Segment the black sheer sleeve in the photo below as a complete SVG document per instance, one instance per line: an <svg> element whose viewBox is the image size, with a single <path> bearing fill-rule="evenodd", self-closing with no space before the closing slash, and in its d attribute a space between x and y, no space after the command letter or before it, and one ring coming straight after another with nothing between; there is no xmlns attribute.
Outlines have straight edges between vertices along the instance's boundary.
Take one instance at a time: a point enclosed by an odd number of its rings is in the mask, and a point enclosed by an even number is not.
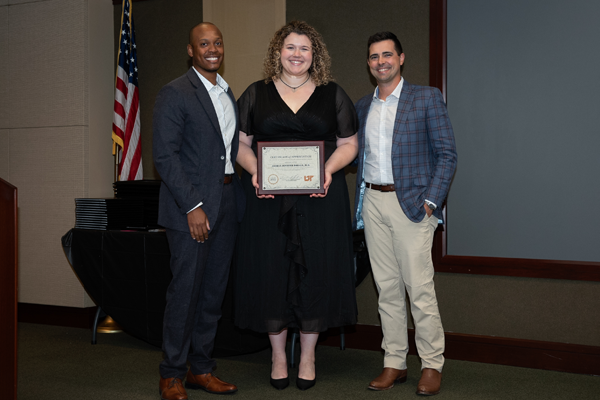
<svg viewBox="0 0 600 400"><path fill-rule="evenodd" d="M336 104L338 128L339 133L338 137L343 138L349 137L357 133L358 127L359 125L356 110L351 100L342 88L338 85L337 85Z"/></svg>
<svg viewBox="0 0 600 400"><path fill-rule="evenodd" d="M248 136L252 136L252 124L255 101L256 101L256 91L257 81L248 87L240 97L237 101L240 115L240 130L247 134Z"/></svg>

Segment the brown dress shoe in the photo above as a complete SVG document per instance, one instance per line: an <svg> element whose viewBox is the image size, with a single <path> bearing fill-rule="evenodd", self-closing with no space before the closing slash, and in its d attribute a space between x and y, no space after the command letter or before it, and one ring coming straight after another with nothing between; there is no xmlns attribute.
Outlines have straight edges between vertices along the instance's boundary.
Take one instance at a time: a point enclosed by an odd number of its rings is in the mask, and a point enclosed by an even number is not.
<svg viewBox="0 0 600 400"><path fill-rule="evenodd" d="M419 395L425 395L429 396L438 394L440 392L441 382L441 373L434 369L424 368L422 371L422 375L420 380L418 384L417 393Z"/></svg>
<svg viewBox="0 0 600 400"><path fill-rule="evenodd" d="M185 387L189 389L202 389L209 393L218 394L231 394L237 392L237 388L235 385L224 382L211 373L208 373L199 375L195 375L189 370L186 377Z"/></svg>
<svg viewBox="0 0 600 400"><path fill-rule="evenodd" d="M177 378L167 378L165 379L161 377L159 385L159 389L161 396L161 400L187 400L188 398L187 394L183 386L181 379Z"/></svg>
<svg viewBox="0 0 600 400"><path fill-rule="evenodd" d="M401 370L386 367L380 375L372 381L370 383L368 387L369 389L379 391L385 390L393 388L395 383L402 383L406 382L407 378L407 369Z"/></svg>

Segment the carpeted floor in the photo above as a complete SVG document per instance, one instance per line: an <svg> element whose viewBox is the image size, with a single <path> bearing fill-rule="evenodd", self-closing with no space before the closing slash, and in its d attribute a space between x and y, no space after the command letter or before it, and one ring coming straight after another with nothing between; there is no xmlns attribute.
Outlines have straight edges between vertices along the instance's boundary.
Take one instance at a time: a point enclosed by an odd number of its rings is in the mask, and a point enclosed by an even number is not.
<svg viewBox="0 0 600 400"><path fill-rule="evenodd" d="M19 323L18 400L108 400L125 399L129 400L160 399L158 392L158 365L162 358L160 350L124 333L112 334L99 334L97 345L90 345L90 330ZM219 359L216 375L237 385L240 390L231 399L374 399L422 398L414 393L420 374L419 359L411 356L408 363L409 372L408 381L385 392L374 392L367 389L367 383L381 372L382 356L380 352L348 349L343 351L333 347L319 346L317 350L317 385L304 393L293 385L298 370L290 370L292 385L283 391L277 391L269 385L270 350L253 354ZM441 393L434 399L542 399L546 400L583 399L595 400L600 398L600 377L459 361L447 360L444 370ZM187 391L190 399L219 399L226 396L211 395L202 391Z"/></svg>

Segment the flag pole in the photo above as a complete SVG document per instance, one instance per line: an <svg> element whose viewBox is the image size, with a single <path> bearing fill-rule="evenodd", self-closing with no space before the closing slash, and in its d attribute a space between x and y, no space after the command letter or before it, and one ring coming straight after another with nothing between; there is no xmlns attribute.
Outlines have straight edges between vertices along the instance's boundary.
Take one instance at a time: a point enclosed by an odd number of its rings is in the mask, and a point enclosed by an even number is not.
<svg viewBox="0 0 600 400"><path fill-rule="evenodd" d="M121 332L122 328L107 314L106 317L100 324L97 324L100 310L100 306L98 306L98 312L96 316L96 321L94 325L95 330L94 335L98 332L105 333L114 333ZM118 181L119 161L119 155L123 148L123 140L115 133L115 129L113 127L112 136L112 152L114 159L113 170L114 178L114 182ZM117 89L120 51L121 53L120 46L123 31L120 28L119 39L119 52L117 55L117 65L115 75L115 92ZM125 2L128 0L123 0L122 4L121 21L121 28L123 25L123 19L125 7ZM129 19L131 20L131 7L130 5ZM95 344L94 340L93 344Z"/></svg>
<svg viewBox="0 0 600 400"><path fill-rule="evenodd" d="M117 139L120 140L120 139L113 130L112 135L113 142L112 145L112 152L114 160L113 171L114 182L118 181L119 150L122 150L122 143L118 144ZM122 37L122 30L123 20L125 5L125 0L123 0L122 3L121 18L121 22L119 32L119 50L118 50L116 63L117 67L115 69L115 90L117 90L118 72L118 67L120 52L120 44Z"/></svg>
<svg viewBox="0 0 600 400"><path fill-rule="evenodd" d="M114 163L113 168L114 182L118 181L118 176L119 154L120 148L117 146L116 150L113 154ZM116 146L116 143L113 142L113 146Z"/></svg>

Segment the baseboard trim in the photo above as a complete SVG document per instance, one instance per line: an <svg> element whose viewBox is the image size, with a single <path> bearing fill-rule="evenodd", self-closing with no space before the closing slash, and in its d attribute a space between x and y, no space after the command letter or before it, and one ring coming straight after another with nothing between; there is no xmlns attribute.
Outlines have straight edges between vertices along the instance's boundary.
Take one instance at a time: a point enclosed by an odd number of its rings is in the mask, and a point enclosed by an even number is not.
<svg viewBox="0 0 600 400"><path fill-rule="evenodd" d="M450 359L558 371L594 375L600 375L600 347L563 343L474 335L445 332L446 346L445 357ZM22 303L18 303L18 321L22 322L91 329L93 325L96 307L80 308ZM380 351L383 337L381 326L359 325L344 328L346 348ZM340 329L334 328L321 335L319 344L330 346L340 346ZM416 355L413 329L409 329L409 354Z"/></svg>
<svg viewBox="0 0 600 400"><path fill-rule="evenodd" d="M93 307L82 308L35 304L27 303L18 303L18 322L32 323L58 326L91 329L97 308Z"/></svg>
<svg viewBox="0 0 600 400"><path fill-rule="evenodd" d="M593 375L600 375L600 347L563 343L538 341L521 339L474 335L445 332L446 346L445 357L450 359L494 364ZM381 343L383 336L380 326L364 325L357 325L352 327L345 327L345 339L347 348L381 351ZM320 344L334 346L340 346L340 332L338 328L333 328L320 340ZM416 355L416 348L414 340L414 330L409 329L409 354Z"/></svg>
<svg viewBox="0 0 600 400"><path fill-rule="evenodd" d="M555 260L509 258L462 256L451 255L439 256L434 256L435 272L478 274L488 275L538 278L600 282L600 262L569 261Z"/></svg>

